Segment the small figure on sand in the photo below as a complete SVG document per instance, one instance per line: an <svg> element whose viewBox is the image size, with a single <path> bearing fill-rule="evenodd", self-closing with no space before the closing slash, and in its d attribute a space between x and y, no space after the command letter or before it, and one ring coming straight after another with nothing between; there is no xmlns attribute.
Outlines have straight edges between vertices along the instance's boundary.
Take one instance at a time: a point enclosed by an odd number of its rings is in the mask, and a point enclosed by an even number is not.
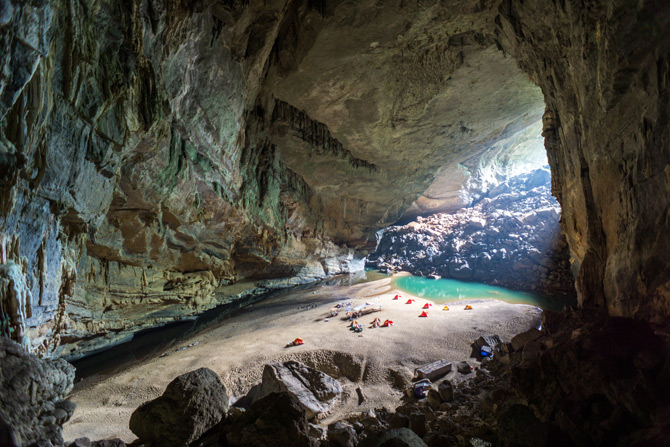
<svg viewBox="0 0 670 447"><path fill-rule="evenodd" d="M370 328L374 328L381 327L382 323L380 319L377 317L369 324L371 324Z"/></svg>
<svg viewBox="0 0 670 447"><path fill-rule="evenodd" d="M393 326L393 321L386 319L382 325L382 327L389 327Z"/></svg>

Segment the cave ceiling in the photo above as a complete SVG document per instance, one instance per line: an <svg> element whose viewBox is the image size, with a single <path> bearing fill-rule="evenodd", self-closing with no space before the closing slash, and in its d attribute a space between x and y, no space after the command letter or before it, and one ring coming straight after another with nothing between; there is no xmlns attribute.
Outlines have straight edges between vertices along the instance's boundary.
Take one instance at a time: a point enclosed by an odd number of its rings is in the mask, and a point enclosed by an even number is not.
<svg viewBox="0 0 670 447"><path fill-rule="evenodd" d="M191 316L271 283L289 285L350 271L358 258L375 245L375 232L401 218L464 207L521 162L542 162L530 152L545 140L555 193L563 209L562 225L570 247L580 301L623 315L669 314L668 206L667 175L668 16L664 2L544 2L540 0L359 1L213 1L192 2L99 0L26 2L0 1L0 173L1 276L4 301L14 310L1 327L42 355L62 355L66 349L85 351L129 337L134 331Z"/></svg>

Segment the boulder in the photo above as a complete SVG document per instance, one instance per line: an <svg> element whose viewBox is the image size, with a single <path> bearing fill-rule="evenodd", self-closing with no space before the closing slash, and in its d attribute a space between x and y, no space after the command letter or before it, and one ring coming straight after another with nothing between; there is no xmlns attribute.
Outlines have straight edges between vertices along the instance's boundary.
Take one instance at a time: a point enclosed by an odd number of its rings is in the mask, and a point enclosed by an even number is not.
<svg viewBox="0 0 670 447"><path fill-rule="evenodd" d="M440 406L442 402L441 396L437 390L431 389L430 389L427 394L427 401L430 406L433 410L437 410Z"/></svg>
<svg viewBox="0 0 670 447"><path fill-rule="evenodd" d="M322 372L295 361L274 362L265 366L260 392L260 397L279 392L286 392L294 396L305 410L308 420L316 418L329 412L342 392L342 388L337 380Z"/></svg>
<svg viewBox="0 0 670 447"><path fill-rule="evenodd" d="M356 433L353 427L349 423L342 421L338 421L328 426L327 438L330 444L334 447L354 447L357 445L358 441Z"/></svg>
<svg viewBox="0 0 670 447"><path fill-rule="evenodd" d="M511 343L513 350L516 351L521 350L527 343L538 339L542 334L537 328L532 328L527 331L519 334L518 334L512 338Z"/></svg>
<svg viewBox="0 0 670 447"><path fill-rule="evenodd" d="M360 447L428 447L418 435L408 428L398 428L375 434L368 437L360 443Z"/></svg>
<svg viewBox="0 0 670 447"><path fill-rule="evenodd" d="M454 392L453 387L450 381L446 380L438 386L438 391L443 402L452 402L453 400Z"/></svg>
<svg viewBox="0 0 670 447"><path fill-rule="evenodd" d="M318 445L318 441L311 439L308 435L310 430L305 411L301 404L296 397L287 392L269 394L251 405L247 411L230 421L225 421L223 432L225 443L220 442L216 445L226 445L232 447L258 447L281 446L310 447Z"/></svg>
<svg viewBox="0 0 670 447"><path fill-rule="evenodd" d="M63 446L62 425L73 413L75 404L63 401L72 388L75 371L74 367L63 360L43 360L32 354L27 353L23 346L5 337L0 337L0 418L5 424L0 423L0 437L3 441L3 445L32 445L42 440L47 445Z"/></svg>
<svg viewBox="0 0 670 447"><path fill-rule="evenodd" d="M206 367L178 376L167 387L163 395L154 400L143 404L132 413L130 420L130 429L142 442L151 442L163 446L181 446L186 445L197 439L220 421L228 409L229 399L225 388L216 373Z"/></svg>
<svg viewBox="0 0 670 447"><path fill-rule="evenodd" d="M127 445L125 442L118 438L114 438L112 439L108 439L104 440L94 441L91 443L91 447L126 447Z"/></svg>
<svg viewBox="0 0 670 447"><path fill-rule="evenodd" d="M472 368L466 361L462 361L458 363L457 368L458 372L462 374L468 374L472 372Z"/></svg>

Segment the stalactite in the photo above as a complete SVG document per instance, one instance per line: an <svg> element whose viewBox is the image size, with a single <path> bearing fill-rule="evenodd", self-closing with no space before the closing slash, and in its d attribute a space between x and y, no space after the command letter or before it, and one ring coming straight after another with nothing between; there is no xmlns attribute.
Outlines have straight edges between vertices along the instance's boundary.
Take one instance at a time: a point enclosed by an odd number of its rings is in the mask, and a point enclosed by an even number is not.
<svg viewBox="0 0 670 447"><path fill-rule="evenodd" d="M300 139L310 144L312 152L309 154L324 155L331 154L347 161L349 165L355 169L362 169L366 170L370 173L375 173L380 172L380 168L376 165L365 160L355 157L349 150L345 149L341 142L332 136L326 125L310 118L307 114L285 102L277 99L273 116L273 122L283 122L287 123Z"/></svg>

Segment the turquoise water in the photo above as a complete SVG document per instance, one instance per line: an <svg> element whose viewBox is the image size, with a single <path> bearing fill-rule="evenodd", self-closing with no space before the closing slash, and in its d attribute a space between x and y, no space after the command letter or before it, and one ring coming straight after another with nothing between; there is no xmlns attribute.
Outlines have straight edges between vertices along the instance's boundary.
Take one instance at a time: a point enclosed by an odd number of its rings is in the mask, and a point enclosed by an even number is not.
<svg viewBox="0 0 670 447"><path fill-rule="evenodd" d="M401 276L393 278L391 285L397 289L416 296L428 299L438 304L454 302L472 299L495 299L515 304L528 304L548 310L559 310L567 306L574 304L572 299L564 297L558 297L546 296L524 292L514 291L500 287L472 282L466 282L449 279L431 279L415 276Z"/></svg>

